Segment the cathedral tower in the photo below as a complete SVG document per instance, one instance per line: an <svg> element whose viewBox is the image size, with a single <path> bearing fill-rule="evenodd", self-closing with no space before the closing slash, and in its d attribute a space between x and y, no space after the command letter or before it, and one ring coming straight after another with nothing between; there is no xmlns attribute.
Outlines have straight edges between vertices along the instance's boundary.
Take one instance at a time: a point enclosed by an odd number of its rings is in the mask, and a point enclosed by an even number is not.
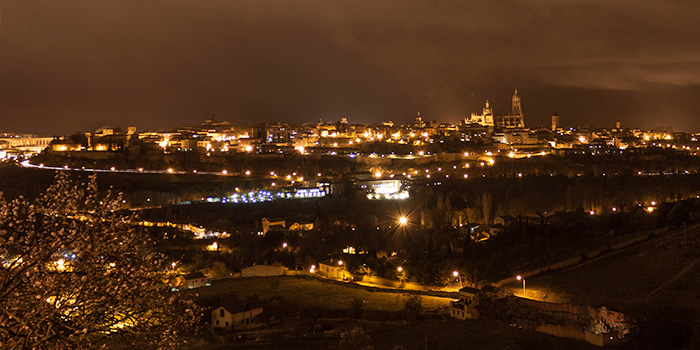
<svg viewBox="0 0 700 350"><path fill-rule="evenodd" d="M518 95L518 92L516 88L513 96L512 99L512 114L515 115L522 115L521 103L520 98Z"/></svg>
<svg viewBox="0 0 700 350"><path fill-rule="evenodd" d="M482 112L484 116L488 115L492 115L493 113L492 109L488 100L486 100L485 105L482 111Z"/></svg>

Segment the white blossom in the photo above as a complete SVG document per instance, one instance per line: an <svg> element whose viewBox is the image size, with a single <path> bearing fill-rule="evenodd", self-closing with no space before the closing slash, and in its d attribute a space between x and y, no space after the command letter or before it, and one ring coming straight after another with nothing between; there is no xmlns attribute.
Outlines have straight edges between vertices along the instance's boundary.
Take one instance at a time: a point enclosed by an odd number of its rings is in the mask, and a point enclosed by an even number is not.
<svg viewBox="0 0 700 350"><path fill-rule="evenodd" d="M98 196L96 177L92 176L87 184L75 184L66 173L59 173L54 184L33 203L21 197L9 202L0 197L0 349L75 349L99 347L107 337L123 337L122 342L153 341L156 347L173 347L176 343L174 337L176 331L191 329L197 318L199 312L192 302L170 292L166 282L172 277L164 256L154 251L154 247L142 230L136 228L118 214L121 197L110 192L105 196Z"/></svg>

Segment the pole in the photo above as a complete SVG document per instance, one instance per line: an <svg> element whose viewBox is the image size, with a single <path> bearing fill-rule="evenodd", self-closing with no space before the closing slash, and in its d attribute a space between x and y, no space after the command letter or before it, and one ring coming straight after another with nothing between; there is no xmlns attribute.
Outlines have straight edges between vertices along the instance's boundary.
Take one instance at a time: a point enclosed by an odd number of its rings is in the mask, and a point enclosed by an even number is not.
<svg viewBox="0 0 700 350"><path fill-rule="evenodd" d="M523 293L524 295L526 291L525 288L525 279L522 275L518 275L517 277L516 275L516 280L522 280L523 288Z"/></svg>

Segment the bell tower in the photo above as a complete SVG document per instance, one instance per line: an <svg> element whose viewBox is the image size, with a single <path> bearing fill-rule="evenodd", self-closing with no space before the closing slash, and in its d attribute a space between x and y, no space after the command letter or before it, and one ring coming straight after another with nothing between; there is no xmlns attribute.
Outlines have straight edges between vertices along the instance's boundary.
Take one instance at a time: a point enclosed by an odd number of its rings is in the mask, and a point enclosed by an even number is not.
<svg viewBox="0 0 700 350"><path fill-rule="evenodd" d="M522 115L521 102L517 89L516 88L513 96L512 99L512 114L515 115Z"/></svg>
<svg viewBox="0 0 700 350"><path fill-rule="evenodd" d="M492 109L488 100L486 100L485 105L482 111L482 113L484 116L487 115L491 115L493 114Z"/></svg>

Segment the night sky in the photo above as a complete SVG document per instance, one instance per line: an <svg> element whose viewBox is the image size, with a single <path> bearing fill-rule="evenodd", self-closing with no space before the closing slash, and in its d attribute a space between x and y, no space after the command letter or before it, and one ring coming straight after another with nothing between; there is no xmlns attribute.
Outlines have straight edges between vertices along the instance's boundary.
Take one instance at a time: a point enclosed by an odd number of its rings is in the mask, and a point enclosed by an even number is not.
<svg viewBox="0 0 700 350"><path fill-rule="evenodd" d="M5 0L0 3L0 130L51 135L93 130L105 125L120 126L135 125L140 130L199 124L210 117L238 124L265 121L305 122L336 121L345 116L352 123L371 123L386 120L402 123L413 119L419 110L425 119L456 123L472 112L480 112L485 99L489 99L496 113L510 113L510 98L515 88L519 89L527 126L549 125L551 113L558 112L563 126L612 127L619 118L624 126L650 128L669 125L680 131L700 131L700 0L535 0L441 1L385 0L378 1L226 0L161 0L113 1Z"/></svg>

